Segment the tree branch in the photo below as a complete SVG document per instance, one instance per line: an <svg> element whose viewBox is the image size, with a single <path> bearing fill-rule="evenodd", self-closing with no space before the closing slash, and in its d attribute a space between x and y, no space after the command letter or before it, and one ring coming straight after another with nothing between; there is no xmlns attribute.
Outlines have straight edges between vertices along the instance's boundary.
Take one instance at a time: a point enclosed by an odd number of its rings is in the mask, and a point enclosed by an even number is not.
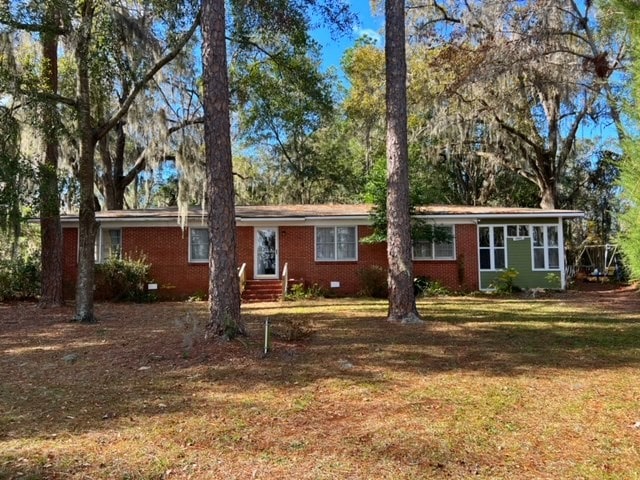
<svg viewBox="0 0 640 480"><path fill-rule="evenodd" d="M127 174L122 177L122 186L128 186L139 173L145 168L146 162L146 156L147 148L145 148L140 154L132 167L127 173Z"/></svg>
<svg viewBox="0 0 640 480"><path fill-rule="evenodd" d="M192 125L203 124L204 122L204 117L198 117L190 119L184 120L177 125L170 127L167 131L167 136L172 134L180 130Z"/></svg>
<svg viewBox="0 0 640 480"><path fill-rule="evenodd" d="M13 29L34 33L47 33L55 35L64 35L69 34L67 30L57 26L47 24L27 23L17 21L5 15L0 15L0 24L5 25Z"/></svg>
<svg viewBox="0 0 640 480"><path fill-rule="evenodd" d="M145 86L163 67L174 59L180 53L182 49L192 37L196 30L200 22L201 13L199 10L191 27L184 35L175 47L151 67L149 71L139 81L135 83L132 90L121 105L119 110L105 123L99 128L94 131L94 139L98 140L107 134L127 113L137 96Z"/></svg>

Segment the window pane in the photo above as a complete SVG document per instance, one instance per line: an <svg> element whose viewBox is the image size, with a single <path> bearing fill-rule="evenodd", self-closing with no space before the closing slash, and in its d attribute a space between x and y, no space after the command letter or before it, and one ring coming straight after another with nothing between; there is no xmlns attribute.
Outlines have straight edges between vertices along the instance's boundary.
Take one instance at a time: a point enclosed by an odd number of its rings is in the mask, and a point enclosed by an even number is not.
<svg viewBox="0 0 640 480"><path fill-rule="evenodd" d="M544 246L544 227L535 226L534 228L533 226L533 245L536 246Z"/></svg>
<svg viewBox="0 0 640 480"><path fill-rule="evenodd" d="M534 268L539 269L544 269L545 267L545 260L544 249L542 248L534 248Z"/></svg>
<svg viewBox="0 0 640 480"><path fill-rule="evenodd" d="M514 225L509 225L507 228L507 233L508 237L514 237L518 236L518 226Z"/></svg>
<svg viewBox="0 0 640 480"><path fill-rule="evenodd" d="M524 237L528 237L529 235L529 229L527 225L520 225L519 228L519 236Z"/></svg>
<svg viewBox="0 0 640 480"><path fill-rule="evenodd" d="M490 247L490 240L489 227L480 227L479 230L479 243L480 247Z"/></svg>
<svg viewBox="0 0 640 480"><path fill-rule="evenodd" d="M549 264L548 267L550 269L555 269L559 268L559 253L558 248L550 248L548 251Z"/></svg>
<svg viewBox="0 0 640 480"><path fill-rule="evenodd" d="M335 249L333 244L318 244L316 247L316 256L317 260L334 260Z"/></svg>
<svg viewBox="0 0 640 480"><path fill-rule="evenodd" d="M548 246L554 247L558 246L558 228L555 226L550 226L547 228L548 240Z"/></svg>
<svg viewBox="0 0 640 480"><path fill-rule="evenodd" d="M502 227L494 227L494 246L497 247L502 247L505 245L504 240L504 228Z"/></svg>
<svg viewBox="0 0 640 480"><path fill-rule="evenodd" d="M316 230L316 259L321 260L335 260L335 228L331 227L318 227Z"/></svg>
<svg viewBox="0 0 640 480"><path fill-rule="evenodd" d="M337 259L344 260L352 260L356 258L356 227L336 227L337 247Z"/></svg>
<svg viewBox="0 0 640 480"><path fill-rule="evenodd" d="M414 258L423 259L432 259L432 246L431 242L425 241L415 241L413 247L413 254Z"/></svg>
<svg viewBox="0 0 640 480"><path fill-rule="evenodd" d="M208 254L209 247L208 236L208 229L191 229L191 260L199 261L200 260L207 260L209 255Z"/></svg>
<svg viewBox="0 0 640 480"><path fill-rule="evenodd" d="M435 244L435 258L450 258L454 257L453 244L452 242L448 243L439 243Z"/></svg>
<svg viewBox="0 0 640 480"><path fill-rule="evenodd" d="M503 248L496 248L494 252L494 255L495 269L503 269L506 267L505 256L505 249Z"/></svg>
<svg viewBox="0 0 640 480"><path fill-rule="evenodd" d="M490 250L488 249L480 249L480 268L484 270L489 270L491 269L491 265Z"/></svg>
<svg viewBox="0 0 640 480"><path fill-rule="evenodd" d="M316 228L316 240L317 244L331 244L333 245L335 241L334 236L335 238L335 230L333 227L329 228L322 227L324 228Z"/></svg>
<svg viewBox="0 0 640 480"><path fill-rule="evenodd" d="M337 230L337 239L338 243L355 243L355 227L339 227L335 230Z"/></svg>
<svg viewBox="0 0 640 480"><path fill-rule="evenodd" d="M339 244L337 250L337 259L342 260L354 260L356 257L355 244L349 243L345 244Z"/></svg>

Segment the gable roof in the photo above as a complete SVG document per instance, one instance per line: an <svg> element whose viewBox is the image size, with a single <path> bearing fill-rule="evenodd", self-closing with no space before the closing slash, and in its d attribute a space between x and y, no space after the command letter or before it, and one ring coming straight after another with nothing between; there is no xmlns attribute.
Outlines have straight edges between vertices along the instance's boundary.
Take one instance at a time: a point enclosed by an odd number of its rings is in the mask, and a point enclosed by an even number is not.
<svg viewBox="0 0 640 480"><path fill-rule="evenodd" d="M344 220L368 220L373 208L371 204L321 204L317 205L279 205L257 206L236 206L236 221L240 223L250 221L288 221L323 220L339 219ZM576 210L545 210L534 208L499 207L448 205L428 205L415 208L414 216L426 218L452 219L457 218L474 219L527 218L579 218L584 216L583 212ZM150 209L101 211L96 212L96 220L110 222L179 221L180 213L176 207ZM193 207L188 210L188 219L199 220L206 218L207 212L201 208ZM64 223L77 223L78 215L63 215L60 220Z"/></svg>

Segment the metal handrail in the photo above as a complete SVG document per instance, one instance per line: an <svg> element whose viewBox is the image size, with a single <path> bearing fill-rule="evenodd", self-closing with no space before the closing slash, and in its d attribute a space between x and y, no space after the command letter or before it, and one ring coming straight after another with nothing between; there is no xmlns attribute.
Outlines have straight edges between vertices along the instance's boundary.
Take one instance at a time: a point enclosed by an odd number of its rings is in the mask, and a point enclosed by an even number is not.
<svg viewBox="0 0 640 480"><path fill-rule="evenodd" d="M240 291L241 295L244 291L246 286L246 263L243 263L239 269L238 271L239 283Z"/></svg>
<svg viewBox="0 0 640 480"><path fill-rule="evenodd" d="M281 280L282 282L282 299L283 299L287 296L289 278L288 277L288 263L285 263L283 268Z"/></svg>

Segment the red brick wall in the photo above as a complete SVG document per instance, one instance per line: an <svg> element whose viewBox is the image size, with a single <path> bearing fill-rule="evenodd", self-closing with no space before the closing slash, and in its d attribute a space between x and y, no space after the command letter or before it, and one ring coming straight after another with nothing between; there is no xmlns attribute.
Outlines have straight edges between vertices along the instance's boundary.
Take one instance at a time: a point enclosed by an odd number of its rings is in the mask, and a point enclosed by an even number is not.
<svg viewBox="0 0 640 480"><path fill-rule="evenodd" d="M360 289L358 278L358 270L367 265L373 265L386 266L386 245L382 244L370 245L358 244L358 261L339 261L315 262L315 227L296 227L282 226L280 230L280 261L282 266L287 261L289 268L289 277L298 280L303 280L308 284L316 283L320 286L341 295L356 294ZM364 226L358 226L358 235L361 239L371 234L371 228ZM340 282L340 287L330 289L330 281Z"/></svg>
<svg viewBox="0 0 640 480"><path fill-rule="evenodd" d="M358 262L315 262L314 239L314 227L293 227L283 226L279 228L280 238L280 269L287 261L289 265L289 275L296 280L303 280L307 283L315 283L336 293L347 295L356 293L361 289L358 278L358 270L368 265L376 265L386 268L387 264L386 244L358 244ZM449 289L455 291L478 290L478 261L476 244L477 240L476 227L472 224L456 225L455 231L456 239L456 260L444 261L414 261L414 276L425 276L433 280L437 280ZM371 228L359 225L358 232L360 240L371 234ZM340 281L340 288L330 289L330 281Z"/></svg>
<svg viewBox="0 0 640 480"><path fill-rule="evenodd" d="M164 298L183 298L198 292L206 294L208 290L208 263L188 263L188 230L183 231L177 227L124 227L122 231L123 253L133 256L144 254L151 265L151 275L159 285L158 295ZM288 262L290 278L311 284L315 283L340 295L356 294L360 289L357 271L367 265L377 265L386 268L386 244L358 245L358 262L315 262L315 229L311 226L280 226L279 231L279 271ZM477 239L475 225L456 225L456 261L414 261L414 276L426 276L433 280L438 280L451 290L478 290L478 263L476 243ZM64 228L64 279L66 296L72 298L77 272L77 228ZM238 265L246 263L247 278L252 278L254 273L254 227L241 226L237 228L238 251ZM358 226L360 240L372 232L368 226ZM329 289L332 281L340 282L340 288ZM465 278L459 281L461 273Z"/></svg>
<svg viewBox="0 0 640 480"><path fill-rule="evenodd" d="M122 228L123 253L135 257L143 253L151 267L151 275L154 281L158 283L158 295L164 298L181 298L198 293L206 296L208 292L208 263L188 263L189 239L188 229L183 230L178 227L146 227L144 228Z"/></svg>
<svg viewBox="0 0 640 480"><path fill-rule="evenodd" d="M237 228L237 246L238 266L242 265L242 263L246 263L246 271L247 279L253 278L254 266L254 227L241 226Z"/></svg>

